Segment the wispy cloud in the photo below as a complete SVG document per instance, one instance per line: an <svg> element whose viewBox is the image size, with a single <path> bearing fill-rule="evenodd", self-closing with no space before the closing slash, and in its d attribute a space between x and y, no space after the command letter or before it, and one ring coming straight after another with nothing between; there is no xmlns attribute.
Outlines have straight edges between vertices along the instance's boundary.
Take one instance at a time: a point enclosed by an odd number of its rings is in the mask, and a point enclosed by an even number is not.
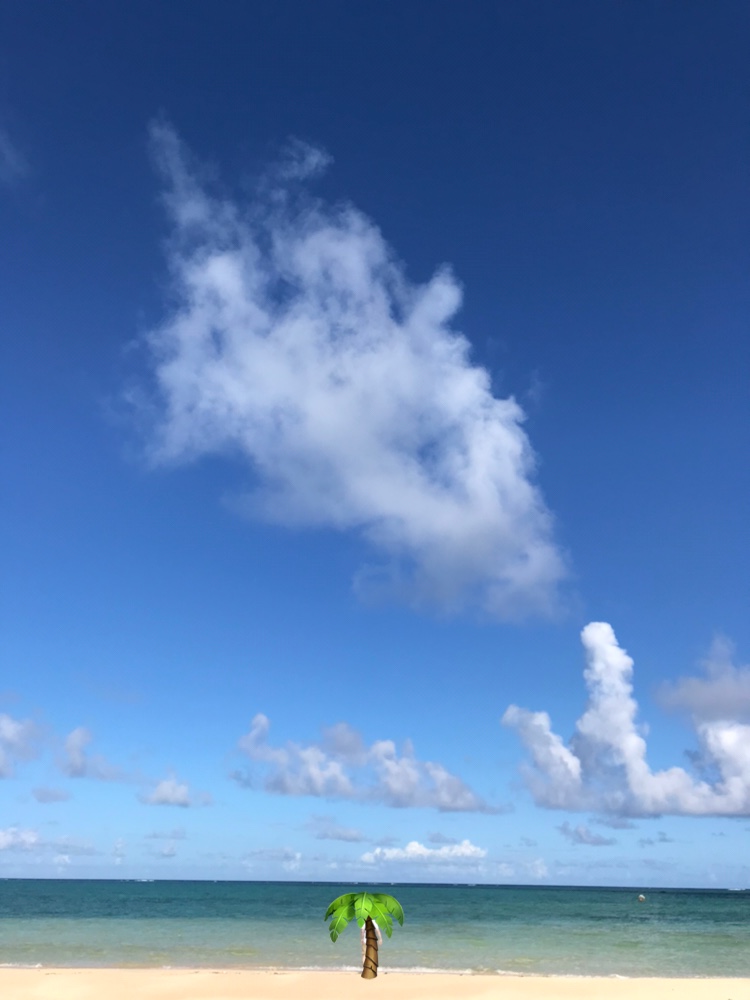
<svg viewBox="0 0 750 1000"><path fill-rule="evenodd" d="M45 839L37 830L13 826L0 830L0 851L14 851L18 850L38 854L61 853L78 856L91 856L99 853L95 847L89 843L72 837L65 837L50 839Z"/></svg>
<svg viewBox="0 0 750 1000"><path fill-rule="evenodd" d="M721 720L750 721L750 665L736 667L733 662L734 645L724 636L717 636L712 644L708 657L702 663L705 677L683 677L673 683L665 683L657 692L659 699L665 707L687 711L697 720Z"/></svg>
<svg viewBox="0 0 750 1000"><path fill-rule="evenodd" d="M375 864L381 862L406 861L413 862L454 862L464 860L476 860L486 857L488 851L473 844L467 838L458 844L446 845L434 848L427 847L417 841L410 841L405 848L385 848L379 847L372 851L364 853L361 857L362 861L369 864Z"/></svg>
<svg viewBox="0 0 750 1000"><path fill-rule="evenodd" d="M602 825L615 830L622 830L633 829L637 826L633 821L623 816L611 815L613 816L603 816L597 817L592 821L598 825Z"/></svg>
<svg viewBox="0 0 750 1000"><path fill-rule="evenodd" d="M154 831L144 835L146 839L177 840L182 840L186 838L186 832L184 828L174 828L173 830L167 831Z"/></svg>
<svg viewBox="0 0 750 1000"><path fill-rule="evenodd" d="M436 832L430 833L427 838L429 843L444 845L454 845L459 842L457 838L447 836L437 830Z"/></svg>
<svg viewBox="0 0 750 1000"><path fill-rule="evenodd" d="M13 775L16 763L30 760L37 756L38 742L38 735L37 727L29 720L18 720L5 713L0 713L0 779Z"/></svg>
<svg viewBox="0 0 750 1000"><path fill-rule="evenodd" d="M108 763L102 755L90 755L86 749L93 739L91 732L86 727L78 727L66 736L64 747L64 756L61 762L61 770L68 776L74 778L91 778L106 781L124 780L125 775L121 770Z"/></svg>
<svg viewBox="0 0 750 1000"><path fill-rule="evenodd" d="M299 871L302 859L301 852L288 848L281 848L264 848L251 851L246 854L243 859L244 866L250 870L254 870L259 862L264 871L269 863L279 865L284 871Z"/></svg>
<svg viewBox="0 0 750 1000"><path fill-rule="evenodd" d="M0 128L0 184L7 186L14 183L27 175L29 168L27 160L5 129Z"/></svg>
<svg viewBox="0 0 750 1000"><path fill-rule="evenodd" d="M51 787L42 786L32 789L32 794L35 800L42 804L48 804L65 801L69 800L71 796L69 792L65 790Z"/></svg>
<svg viewBox="0 0 750 1000"><path fill-rule="evenodd" d="M537 879L545 879L548 875L548 867L545 861L541 858L537 858L526 865L526 871L533 877Z"/></svg>
<svg viewBox="0 0 750 1000"><path fill-rule="evenodd" d="M598 622L587 625L580 634L588 658L584 676L589 694L589 706L577 723L575 734L568 747L552 729L547 712L532 712L511 705L503 715L502 723L517 730L532 759L524 768L525 777L536 802L542 806L575 810L590 810L622 816L687 815L750 815L750 726L740 723L725 703L726 716L696 722L696 730L704 771L714 773L715 780L700 780L679 766L655 772L648 766L646 742L635 722L638 708L632 693L632 659L620 648L610 624Z"/></svg>
<svg viewBox="0 0 750 1000"><path fill-rule="evenodd" d="M116 866L120 866L127 855L127 845L123 838L118 838L115 842L112 849L112 857Z"/></svg>
<svg viewBox="0 0 750 1000"><path fill-rule="evenodd" d="M591 846L609 846L616 843L616 839L603 836L592 831L586 825L580 825L573 827L567 821L557 828L562 835L573 844Z"/></svg>
<svg viewBox="0 0 750 1000"><path fill-rule="evenodd" d="M664 831L660 831L656 838L641 838L638 842L639 846L643 847L654 846L658 844L663 844L674 843L673 838L670 838Z"/></svg>
<svg viewBox="0 0 750 1000"><path fill-rule="evenodd" d="M459 778L449 772L439 763L418 761L408 740L401 755L392 740L378 740L366 748L359 733L344 722L326 730L322 743L302 746L290 741L283 747L271 747L267 741L271 722L260 712L252 721L250 732L241 738L239 748L253 761L269 765L270 771L261 784L266 791L284 795L310 796L381 803L393 807L426 807L446 811L499 812L503 810L489 806ZM257 787L253 773L237 771L231 776L245 787ZM360 781L354 781L353 771L361 772Z"/></svg>
<svg viewBox="0 0 750 1000"><path fill-rule="evenodd" d="M360 842L366 839L358 829L340 826L331 816L318 816L312 816L307 826L316 839L341 841L346 842Z"/></svg>
<svg viewBox="0 0 750 1000"><path fill-rule="evenodd" d="M171 128L159 123L151 129L153 152L167 189L165 200L175 232L168 248L175 303L165 321L146 338L158 388L151 412L151 458L158 463L180 463L211 454L239 457L254 471L255 491L236 505L254 517L283 524L359 531L381 561L357 574L357 588L367 597L382 595L453 612L469 605L501 619L552 611L565 564L553 539L551 516L534 481L535 461L516 400L493 398L488 372L470 362L468 341L451 326L463 296L458 282L444 266L425 285L412 284L375 224L351 205L327 205L305 194L301 180L322 168L327 157L302 143L292 146L287 161L259 187L258 199L249 207L211 196L195 176L184 148Z"/></svg>

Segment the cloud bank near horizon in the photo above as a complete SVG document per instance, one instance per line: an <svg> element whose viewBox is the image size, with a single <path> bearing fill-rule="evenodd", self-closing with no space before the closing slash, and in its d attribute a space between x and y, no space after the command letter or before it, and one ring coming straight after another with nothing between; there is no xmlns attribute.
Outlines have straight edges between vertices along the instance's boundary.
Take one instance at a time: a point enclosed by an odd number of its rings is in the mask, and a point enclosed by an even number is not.
<svg viewBox="0 0 750 1000"><path fill-rule="evenodd" d="M547 712L533 712L511 705L502 717L503 724L517 731L530 756L522 771L536 804L549 808L593 811L625 817L670 815L750 816L750 726L740 721L747 713L747 702L732 697L745 689L747 668L735 668L725 660L726 646L721 646L722 657L713 655L706 679L684 679L666 690L665 698L675 706L692 709L700 751L692 756L701 772L711 779L697 778L679 766L653 772L647 761L647 744L636 721L638 706L632 694L633 659L618 645L612 626L603 622L592 622L580 634L588 658L584 676L589 695L588 705L568 746L553 730Z"/></svg>
<svg viewBox="0 0 750 1000"><path fill-rule="evenodd" d="M471 843L468 839L464 839L460 844L444 845L438 848L430 848L417 841L410 841L405 848L394 848L379 847L362 855L361 860L366 863L376 863L382 861L450 861L468 859L473 860L486 858L488 851Z"/></svg>
<svg viewBox="0 0 750 1000"><path fill-rule="evenodd" d="M553 540L552 517L534 480L535 461L517 401L493 397L488 372L470 362L468 340L450 326L463 298L460 286L447 267L440 267L426 284L411 283L375 224L351 205L327 205L305 193L304 182L327 166L326 154L300 143L291 145L286 159L258 188L256 200L247 206L209 194L173 128L161 122L151 127L152 150L166 189L164 199L173 229L167 252L174 288L165 320L145 338L157 389L150 403L149 457L156 464L182 464L211 454L238 458L253 472L254 490L236 505L253 518L290 526L321 527L361 533L381 562L358 572L356 587L364 597L386 597L453 613L469 606L501 620L555 612L566 560Z"/></svg>

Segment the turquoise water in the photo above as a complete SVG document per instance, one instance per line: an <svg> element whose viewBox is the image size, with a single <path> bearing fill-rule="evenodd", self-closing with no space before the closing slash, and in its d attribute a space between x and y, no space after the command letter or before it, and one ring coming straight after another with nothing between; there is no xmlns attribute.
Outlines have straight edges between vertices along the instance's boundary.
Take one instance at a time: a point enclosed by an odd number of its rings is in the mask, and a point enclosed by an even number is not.
<svg viewBox="0 0 750 1000"><path fill-rule="evenodd" d="M643 976L750 976L750 892L699 890L646 890L647 900L640 904L634 889L439 885L358 885L351 883L21 880L0 880L0 965L159 967L220 967L361 970L359 929L353 921L333 944L323 917L329 903L344 892L368 889L394 894L405 909L404 927L395 924L392 938L385 938L379 954L381 971L469 971L488 974L505 973Z"/></svg>

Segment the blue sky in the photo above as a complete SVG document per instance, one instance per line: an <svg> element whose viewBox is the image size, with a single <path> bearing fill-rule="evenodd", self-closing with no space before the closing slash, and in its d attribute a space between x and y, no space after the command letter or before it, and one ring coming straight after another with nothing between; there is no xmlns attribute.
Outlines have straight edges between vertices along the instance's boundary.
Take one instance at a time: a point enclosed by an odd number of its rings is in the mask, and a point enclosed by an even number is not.
<svg viewBox="0 0 750 1000"><path fill-rule="evenodd" d="M7 2L0 13L0 325L2 329L2 678L0 682L0 875L749 886L750 752L748 270L748 10L745 4L409 3L42 4Z"/></svg>

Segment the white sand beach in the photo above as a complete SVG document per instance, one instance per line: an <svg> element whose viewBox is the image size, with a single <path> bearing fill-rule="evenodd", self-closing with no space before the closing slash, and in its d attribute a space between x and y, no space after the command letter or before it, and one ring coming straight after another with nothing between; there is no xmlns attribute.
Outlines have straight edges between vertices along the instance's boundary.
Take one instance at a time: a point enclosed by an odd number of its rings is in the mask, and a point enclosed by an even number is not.
<svg viewBox="0 0 750 1000"><path fill-rule="evenodd" d="M434 974L380 973L375 980L364 980L354 972L260 972L243 970L81 969L18 969L0 968L0 996L5 1000L133 1000L315 1000L326 1000L339 996L387 998L391 1000L563 1000L745 1000L750 1000L750 979L668 979L646 978L642 979Z"/></svg>

